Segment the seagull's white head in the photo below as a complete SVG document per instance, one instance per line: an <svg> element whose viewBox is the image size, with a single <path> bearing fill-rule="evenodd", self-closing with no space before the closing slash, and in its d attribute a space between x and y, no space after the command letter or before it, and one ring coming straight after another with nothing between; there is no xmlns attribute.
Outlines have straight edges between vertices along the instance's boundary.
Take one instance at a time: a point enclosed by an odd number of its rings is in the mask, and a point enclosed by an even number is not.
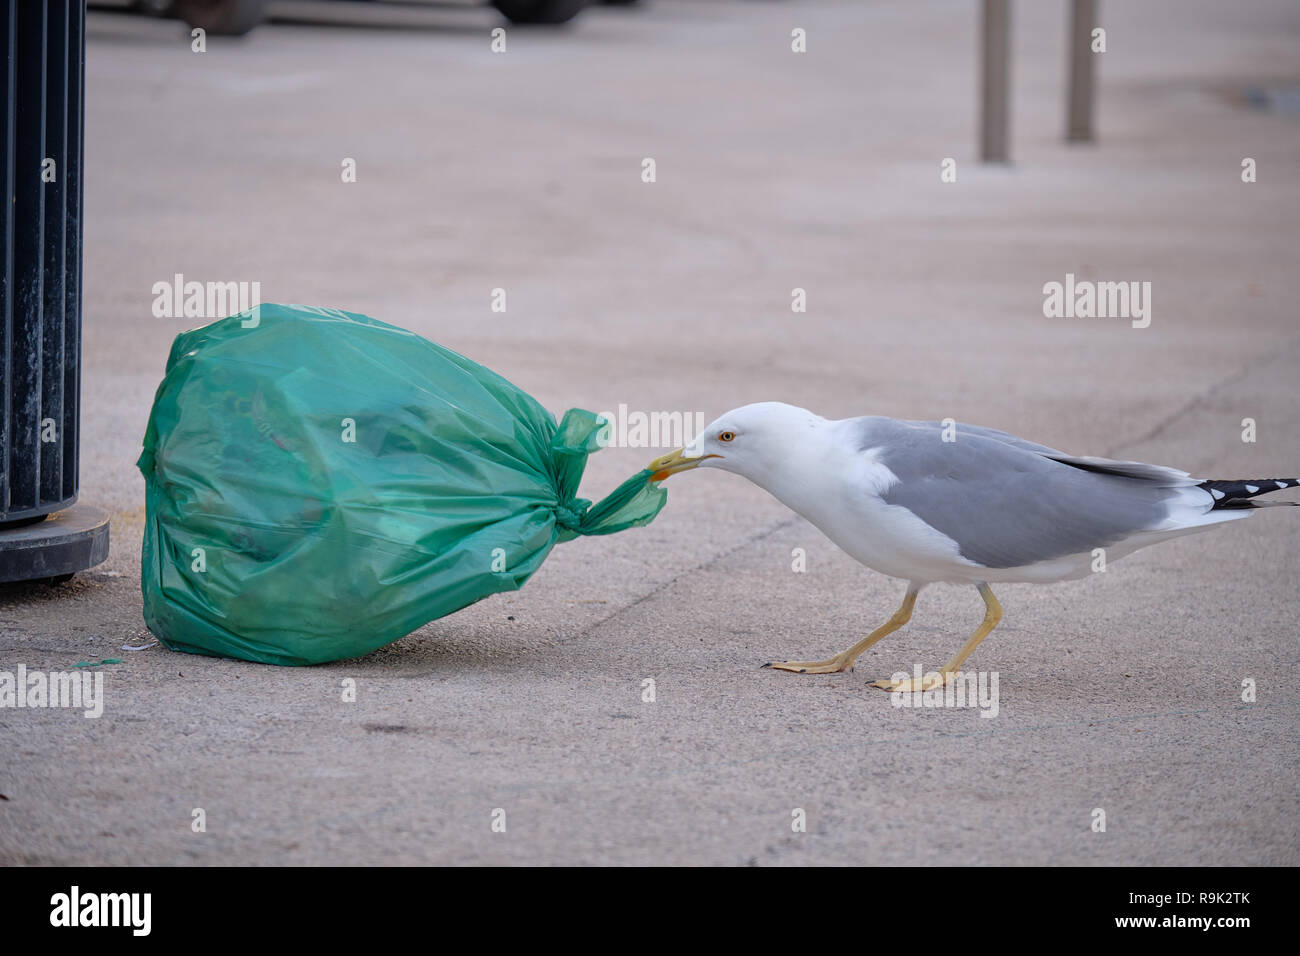
<svg viewBox="0 0 1300 956"><path fill-rule="evenodd" d="M765 402L746 405L728 412L718 418L685 447L654 460L647 467L655 473L652 480L661 480L673 474L699 467L713 467L736 473L765 486L763 478L783 471L801 446L805 446L810 435L827 424L826 420L803 408L779 402Z"/></svg>

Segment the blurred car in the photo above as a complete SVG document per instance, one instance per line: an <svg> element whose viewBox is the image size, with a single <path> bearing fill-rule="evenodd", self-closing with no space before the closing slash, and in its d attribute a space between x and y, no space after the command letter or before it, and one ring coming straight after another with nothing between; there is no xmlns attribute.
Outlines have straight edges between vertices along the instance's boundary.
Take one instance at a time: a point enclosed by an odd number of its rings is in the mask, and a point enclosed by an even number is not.
<svg viewBox="0 0 1300 956"><path fill-rule="evenodd" d="M135 6L142 11L154 15L170 15L178 17L190 26L201 28L214 35L241 35L250 31L262 20L271 0L136 0ZM583 9L598 0L487 0L513 23L559 24L569 21ZM639 0L601 0L606 3L623 5L637 3Z"/></svg>

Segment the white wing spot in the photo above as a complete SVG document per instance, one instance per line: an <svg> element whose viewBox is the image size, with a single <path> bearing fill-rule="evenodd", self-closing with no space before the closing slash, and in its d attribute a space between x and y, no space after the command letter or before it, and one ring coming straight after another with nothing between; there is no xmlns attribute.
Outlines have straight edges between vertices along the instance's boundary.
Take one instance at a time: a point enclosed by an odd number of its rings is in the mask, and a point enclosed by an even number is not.
<svg viewBox="0 0 1300 956"><path fill-rule="evenodd" d="M1289 483L1282 481L1274 481L1278 488L1287 488Z"/></svg>
<svg viewBox="0 0 1300 956"><path fill-rule="evenodd" d="M1223 492L1216 489L1210 489L1211 494L1216 500L1224 498L1226 496Z"/></svg>
<svg viewBox="0 0 1300 956"><path fill-rule="evenodd" d="M1258 492L1259 490L1258 486L1248 484L1244 487L1249 493L1254 494Z"/></svg>

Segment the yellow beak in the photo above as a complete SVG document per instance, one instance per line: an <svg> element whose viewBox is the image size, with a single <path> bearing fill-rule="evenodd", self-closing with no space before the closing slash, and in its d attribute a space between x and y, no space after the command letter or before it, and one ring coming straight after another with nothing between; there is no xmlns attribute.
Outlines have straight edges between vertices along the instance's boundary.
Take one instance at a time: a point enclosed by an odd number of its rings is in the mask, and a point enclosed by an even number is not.
<svg viewBox="0 0 1300 956"><path fill-rule="evenodd" d="M696 468L705 460L709 458L722 457L714 454L685 457L683 448L653 460L646 468L654 473L651 477L651 481L660 481L676 473Z"/></svg>

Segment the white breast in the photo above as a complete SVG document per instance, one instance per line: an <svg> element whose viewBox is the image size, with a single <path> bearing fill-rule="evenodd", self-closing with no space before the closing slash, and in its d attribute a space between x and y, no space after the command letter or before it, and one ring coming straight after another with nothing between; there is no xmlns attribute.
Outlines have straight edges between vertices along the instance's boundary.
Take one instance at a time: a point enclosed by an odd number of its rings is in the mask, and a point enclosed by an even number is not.
<svg viewBox="0 0 1300 956"><path fill-rule="evenodd" d="M961 556L956 541L924 523L905 507L887 504L879 495L898 479L870 453L861 451L829 434L815 446L803 446L797 468L780 469L752 478L794 511L804 516L845 552L874 570L903 579L921 582L981 580L980 567Z"/></svg>

